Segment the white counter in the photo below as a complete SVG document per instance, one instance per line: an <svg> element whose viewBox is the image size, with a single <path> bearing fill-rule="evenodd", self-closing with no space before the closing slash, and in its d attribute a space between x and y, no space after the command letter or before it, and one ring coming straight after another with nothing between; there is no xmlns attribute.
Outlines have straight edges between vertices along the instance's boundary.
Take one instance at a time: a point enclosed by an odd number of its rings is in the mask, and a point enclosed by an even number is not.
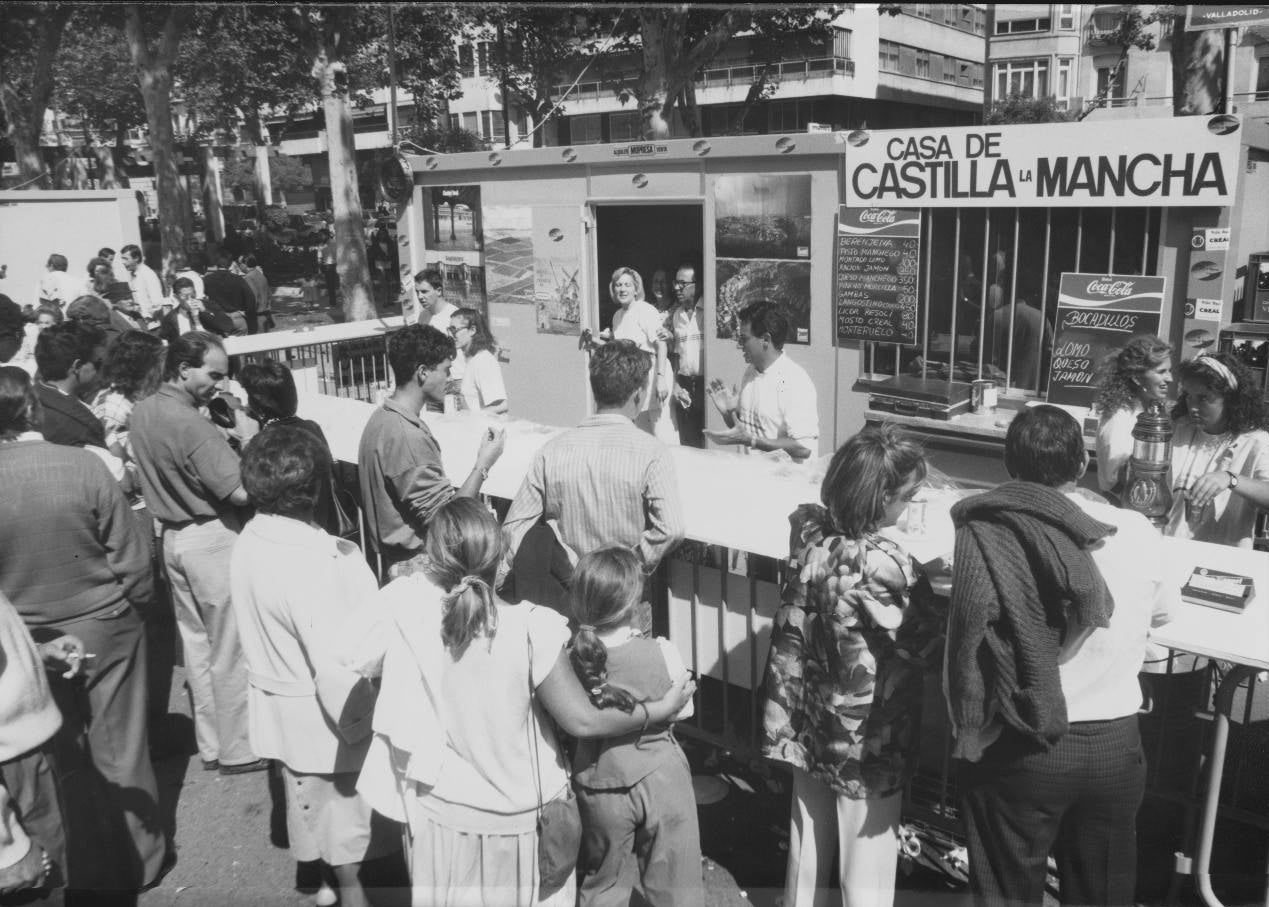
<svg viewBox="0 0 1269 907"><path fill-rule="evenodd" d="M706 451L685 447L672 447L687 532L691 539L781 559L788 557L789 515L798 504L819 501L819 484L806 467L775 463L764 458L720 451ZM451 416L429 413L422 415L440 445L446 473L459 484L469 472L485 428L497 424L506 430L505 450L482 489L486 494L513 499L539 447L563 429L542 426L520 420L503 420L467 412ZM336 459L356 464L360 436L375 406L353 399L313 394L300 396L298 415L316 421L324 430Z"/></svg>

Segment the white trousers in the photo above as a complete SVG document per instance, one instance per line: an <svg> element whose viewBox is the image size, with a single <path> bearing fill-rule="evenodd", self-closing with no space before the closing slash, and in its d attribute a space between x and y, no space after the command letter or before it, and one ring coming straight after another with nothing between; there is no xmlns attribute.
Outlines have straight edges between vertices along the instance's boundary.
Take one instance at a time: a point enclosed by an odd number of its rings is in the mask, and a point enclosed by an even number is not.
<svg viewBox="0 0 1269 907"><path fill-rule="evenodd" d="M841 904L845 907L893 907L902 795L898 793L882 798L857 800L842 796L800 769L793 768L793 799L784 907L829 907L831 895L827 882L836 840L840 872Z"/></svg>

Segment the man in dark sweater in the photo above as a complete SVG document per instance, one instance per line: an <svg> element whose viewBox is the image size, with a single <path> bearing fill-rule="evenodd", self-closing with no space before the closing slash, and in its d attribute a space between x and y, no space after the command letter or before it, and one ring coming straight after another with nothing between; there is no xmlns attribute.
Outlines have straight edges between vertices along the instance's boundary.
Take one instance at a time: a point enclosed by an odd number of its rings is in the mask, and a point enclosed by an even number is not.
<svg viewBox="0 0 1269 907"><path fill-rule="evenodd" d="M65 722L55 741L56 768L62 781L71 832L71 887L89 889L140 888L159 877L167 850L158 809L156 782L148 751L145 632L132 603L149 599L153 592L149 544L124 495L98 457L82 449L47 442L38 432L36 396L24 371L0 367L0 552L0 591L11 600L37 640L65 632L79 638L96 658L74 682L55 677L50 680Z"/></svg>
<svg viewBox="0 0 1269 907"><path fill-rule="evenodd" d="M229 270L233 258L227 251L222 250L218 255L215 267L209 268L203 278L207 298L230 316L245 333L254 334L258 332L258 321L256 297L249 284L241 277Z"/></svg>

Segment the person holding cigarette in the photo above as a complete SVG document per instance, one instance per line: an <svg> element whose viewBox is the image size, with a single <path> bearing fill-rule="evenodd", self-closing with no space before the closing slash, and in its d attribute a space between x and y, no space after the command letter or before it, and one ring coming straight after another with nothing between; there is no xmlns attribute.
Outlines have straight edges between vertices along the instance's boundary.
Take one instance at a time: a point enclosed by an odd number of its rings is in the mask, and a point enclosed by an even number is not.
<svg viewBox="0 0 1269 907"><path fill-rule="evenodd" d="M125 496L98 457L81 449L47 442L40 433L42 411L27 374L19 368L0 367L0 551L0 586L38 642L72 633L95 655L75 677L51 679L52 692L62 714L62 727L53 742L55 768L64 789L70 838L88 845L73 852L88 859L72 861L71 887L138 889L159 879L168 852L158 808L157 786L148 748L145 631L132 603L149 601L154 593L149 544Z"/></svg>
<svg viewBox="0 0 1269 907"><path fill-rule="evenodd" d="M384 574L392 578L409 575L423 569L423 541L435 510L454 497L476 497L503 450L504 434L500 429L489 428L482 434L474 465L461 484L455 485L445 473L439 444L419 413L428 402L435 404L443 400L456 350L454 339L431 325L406 325L387 338L387 355L396 386L392 395L370 416L359 444L359 478L371 545L383 559Z"/></svg>

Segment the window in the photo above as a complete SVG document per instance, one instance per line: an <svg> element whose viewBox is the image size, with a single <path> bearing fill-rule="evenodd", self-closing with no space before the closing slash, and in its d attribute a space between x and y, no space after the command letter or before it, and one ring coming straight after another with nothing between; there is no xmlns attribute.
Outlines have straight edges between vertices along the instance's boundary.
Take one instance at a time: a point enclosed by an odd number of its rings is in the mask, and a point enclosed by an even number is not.
<svg viewBox="0 0 1269 907"><path fill-rule="evenodd" d="M1075 27L1075 4L1058 4L1058 28L1061 30L1073 30Z"/></svg>
<svg viewBox="0 0 1269 907"><path fill-rule="evenodd" d="M917 77L928 79L930 78L930 55L929 51L923 50L916 50L915 73Z"/></svg>
<svg viewBox="0 0 1269 907"><path fill-rule="evenodd" d="M461 119L459 114L455 113L450 113L448 116L448 129L455 132L461 128Z"/></svg>
<svg viewBox="0 0 1269 907"><path fill-rule="evenodd" d="M638 110L630 111L616 112L609 114L609 128L610 136L609 141L614 142L636 141L641 138L641 116Z"/></svg>
<svg viewBox="0 0 1269 907"><path fill-rule="evenodd" d="M923 3L912 4L912 14L918 17L931 20L934 16L934 4Z"/></svg>
<svg viewBox="0 0 1269 907"><path fill-rule="evenodd" d="M995 99L1003 99L1016 94L1023 97L1036 98L1044 97L1049 94L1048 81L1048 60L1043 59L1004 61L994 64L995 92Z"/></svg>
<svg viewBox="0 0 1269 907"><path fill-rule="evenodd" d="M571 144L594 144L602 141L602 131L601 116L597 114L589 114L569 117Z"/></svg>
<svg viewBox="0 0 1269 907"><path fill-rule="evenodd" d="M895 72L899 72L899 45L894 42L883 40L879 42L880 50L880 60L879 67L882 71Z"/></svg>
<svg viewBox="0 0 1269 907"><path fill-rule="evenodd" d="M837 58L846 59L851 59L851 42L852 34L851 30L838 28L834 30L832 50L832 55Z"/></svg>
<svg viewBox="0 0 1269 907"><path fill-rule="evenodd" d="M811 104L794 100L773 102L768 105L768 132L773 133L783 132L787 133L804 131L811 119Z"/></svg>
<svg viewBox="0 0 1269 907"><path fill-rule="evenodd" d="M479 134L480 130L479 125L478 116L476 112L463 113L463 127L465 130Z"/></svg>
<svg viewBox="0 0 1269 907"><path fill-rule="evenodd" d="M1157 208L1018 209L931 209L922 213L922 273L918 283L924 332L917 347L895 348L894 358L886 354L888 345L878 344L872 351L870 371L905 373L939 380L989 378L1024 396L1046 393L1050 352L1057 303L1058 277L1063 271L1157 275L1161 216Z"/></svg>
<svg viewBox="0 0 1269 907"><path fill-rule="evenodd" d="M1118 62L1105 65L1099 65L1096 70L1096 77L1095 96L1100 97L1105 97L1113 99L1121 99L1125 97L1127 76L1123 64Z"/></svg>
<svg viewBox="0 0 1269 907"><path fill-rule="evenodd" d="M1068 99L1072 93L1072 75L1074 62L1072 58L1062 58L1058 60L1057 79L1055 95L1059 99Z"/></svg>
<svg viewBox="0 0 1269 907"><path fill-rule="evenodd" d="M474 50L471 44L464 43L459 46L459 60L460 72L462 77L471 77L475 75Z"/></svg>
<svg viewBox="0 0 1269 907"><path fill-rule="evenodd" d="M1254 100L1269 100L1269 56L1259 58L1257 62L1257 73L1255 89L1256 95Z"/></svg>
<svg viewBox="0 0 1269 907"><path fill-rule="evenodd" d="M1032 18L1034 19L998 20L995 24L995 31L996 35L1044 32L1050 31L1051 19L1047 18Z"/></svg>
<svg viewBox="0 0 1269 907"><path fill-rule="evenodd" d="M486 76L490 74L489 58L490 43L486 41L482 41L477 44L476 50L477 52L477 73L482 76Z"/></svg>
<svg viewBox="0 0 1269 907"><path fill-rule="evenodd" d="M500 146L506 142L506 133L502 110L483 111L481 115L484 130L484 134L494 144Z"/></svg>

